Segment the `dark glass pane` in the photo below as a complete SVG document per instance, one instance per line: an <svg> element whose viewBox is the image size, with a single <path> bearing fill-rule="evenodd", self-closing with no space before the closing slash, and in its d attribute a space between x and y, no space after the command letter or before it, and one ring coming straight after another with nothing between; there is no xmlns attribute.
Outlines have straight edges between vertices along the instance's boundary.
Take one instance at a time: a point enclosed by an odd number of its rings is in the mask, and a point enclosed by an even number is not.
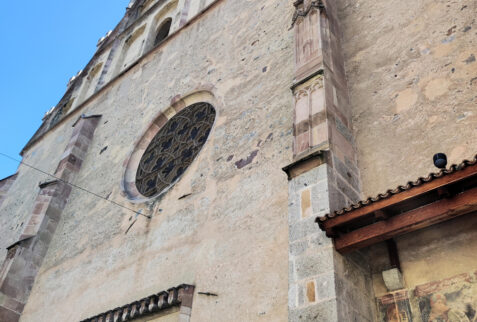
<svg viewBox="0 0 477 322"><path fill-rule="evenodd" d="M205 142L209 134L215 118L215 110L210 104L204 103L197 103L188 107L181 111L169 120L159 131L150 143L142 157L136 175L136 185L139 192L148 198L156 195L175 183L185 171L189 165L197 155Z"/></svg>

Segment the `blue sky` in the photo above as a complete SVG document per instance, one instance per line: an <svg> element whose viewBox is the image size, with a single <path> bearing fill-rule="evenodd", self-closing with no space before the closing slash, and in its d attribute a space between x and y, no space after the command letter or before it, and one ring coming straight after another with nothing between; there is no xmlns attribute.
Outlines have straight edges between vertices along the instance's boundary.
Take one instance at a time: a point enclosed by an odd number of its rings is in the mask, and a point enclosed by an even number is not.
<svg viewBox="0 0 477 322"><path fill-rule="evenodd" d="M28 0L26 1L4 1L0 14L0 60L1 64L0 81L0 151L20 160L19 152L41 124L41 120L45 112L57 103L64 93L68 80L86 65L95 52L97 40L114 28L124 14L130 0L52 0L48 1ZM16 171L18 164L0 156L0 179L12 174Z"/></svg>

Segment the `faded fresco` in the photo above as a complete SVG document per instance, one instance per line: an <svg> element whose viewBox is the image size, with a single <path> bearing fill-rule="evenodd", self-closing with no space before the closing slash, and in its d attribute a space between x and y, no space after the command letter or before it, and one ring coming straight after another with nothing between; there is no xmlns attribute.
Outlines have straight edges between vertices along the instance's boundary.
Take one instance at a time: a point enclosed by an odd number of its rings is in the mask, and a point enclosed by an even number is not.
<svg viewBox="0 0 477 322"><path fill-rule="evenodd" d="M379 311L382 317L382 321L397 322L409 322L413 321L412 316L411 308L407 289L386 295L378 299L378 303Z"/></svg>
<svg viewBox="0 0 477 322"><path fill-rule="evenodd" d="M451 278L436 282L432 282L427 284L416 287L415 294L417 300L421 318L423 322L477 322L477 317L476 313L477 305L477 271L473 276L469 274L462 274Z"/></svg>
<svg viewBox="0 0 477 322"><path fill-rule="evenodd" d="M394 292L377 299L380 316L380 320L384 322L402 322L406 321L439 322L477 322L477 271L473 274L464 273L444 280L431 282L423 285L417 286L412 293L405 290Z"/></svg>

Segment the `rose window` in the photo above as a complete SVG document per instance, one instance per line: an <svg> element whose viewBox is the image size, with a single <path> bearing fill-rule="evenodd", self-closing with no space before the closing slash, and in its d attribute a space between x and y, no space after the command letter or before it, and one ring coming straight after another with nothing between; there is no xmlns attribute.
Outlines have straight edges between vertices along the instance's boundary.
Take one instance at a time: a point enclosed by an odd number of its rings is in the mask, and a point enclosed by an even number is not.
<svg viewBox="0 0 477 322"><path fill-rule="evenodd" d="M136 187L141 194L147 197L152 197L167 190L170 187L178 180L197 155L206 141L209 134L215 118L215 110L209 103L196 103L184 109L170 119L159 131L152 140L141 158L136 175Z"/></svg>

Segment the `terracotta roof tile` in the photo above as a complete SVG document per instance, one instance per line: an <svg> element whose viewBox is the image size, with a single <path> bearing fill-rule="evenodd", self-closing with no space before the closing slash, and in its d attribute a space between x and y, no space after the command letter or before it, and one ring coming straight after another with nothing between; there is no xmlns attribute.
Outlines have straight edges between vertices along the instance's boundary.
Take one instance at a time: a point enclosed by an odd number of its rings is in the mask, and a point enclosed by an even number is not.
<svg viewBox="0 0 477 322"><path fill-rule="evenodd" d="M356 209L362 208L381 200L386 199L392 196L432 181L435 179L443 177L454 173L460 171L469 166L477 165L477 156L476 154L472 160L463 160L459 165L454 164L449 167L438 172L431 173L426 177L420 177L414 181L410 181L405 185L400 185L394 189L390 189L383 193L379 194L375 197L370 197L364 200L358 202L342 209L331 213L321 217L317 217L316 222L320 223L332 218L343 215L347 213L351 212Z"/></svg>

